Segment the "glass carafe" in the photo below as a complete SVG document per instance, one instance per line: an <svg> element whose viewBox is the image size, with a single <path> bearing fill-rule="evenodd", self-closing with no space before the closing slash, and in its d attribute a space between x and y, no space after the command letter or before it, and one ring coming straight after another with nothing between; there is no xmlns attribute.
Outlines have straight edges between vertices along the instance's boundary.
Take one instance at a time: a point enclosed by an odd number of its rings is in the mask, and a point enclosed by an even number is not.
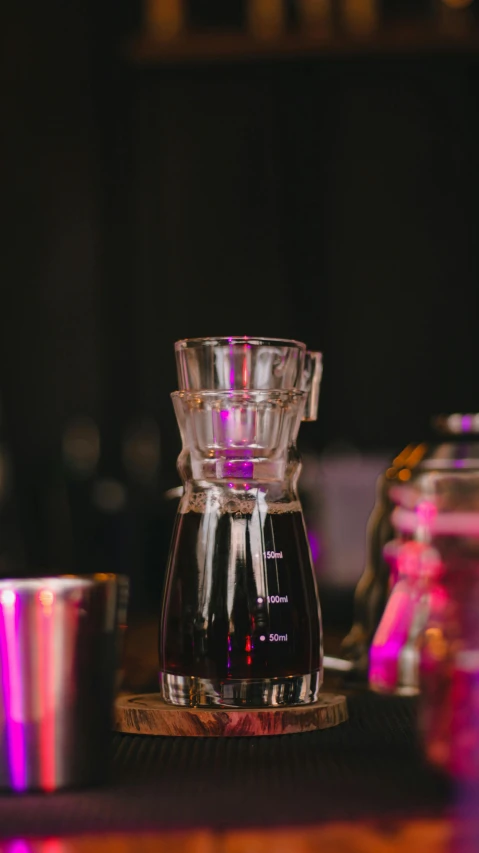
<svg viewBox="0 0 479 853"><path fill-rule="evenodd" d="M183 389L172 395L183 444L178 466L184 485L173 537L161 618L159 645L161 690L164 700L176 705L253 707L315 702L322 679L322 650L320 610L306 532L296 489L300 468L296 439L302 418L315 419L321 367L319 354L308 354L303 343L263 339L231 338L183 341L176 344L179 379Z"/></svg>

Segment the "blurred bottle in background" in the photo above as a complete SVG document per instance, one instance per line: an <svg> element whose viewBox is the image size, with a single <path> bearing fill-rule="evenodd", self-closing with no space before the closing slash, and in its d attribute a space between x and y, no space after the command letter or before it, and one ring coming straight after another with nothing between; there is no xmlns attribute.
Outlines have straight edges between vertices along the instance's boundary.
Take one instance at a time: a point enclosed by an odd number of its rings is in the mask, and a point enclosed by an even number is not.
<svg viewBox="0 0 479 853"><path fill-rule="evenodd" d="M169 41L179 36L183 31L185 24L185 10L183 0L145 0L144 7L144 21L145 27L149 35L160 41Z"/></svg>
<svg viewBox="0 0 479 853"><path fill-rule="evenodd" d="M335 630L342 636L351 622L354 591L364 563L366 551L366 525L374 502L375 486L378 474L385 466L386 454L360 453L352 447L329 447L321 456L310 454L303 455L303 469L300 481L300 489L308 535L320 593L324 620L329 629L329 638Z"/></svg>
<svg viewBox="0 0 479 853"><path fill-rule="evenodd" d="M135 614L157 612L162 589L172 525L167 518L170 502L164 498L160 471L161 455L159 427L153 418L145 416L133 419L121 433L119 429L116 438L103 447L98 427L91 419L83 417L72 421L66 428L63 439L63 462L72 535L71 545L75 571L79 573L112 572L128 576L130 580L130 613Z"/></svg>
<svg viewBox="0 0 479 853"><path fill-rule="evenodd" d="M285 9L282 0L247 0L247 18L249 31L255 38L267 40L276 38L282 34L285 26Z"/></svg>
<svg viewBox="0 0 479 853"><path fill-rule="evenodd" d="M315 35L331 34L334 22L333 11L333 0L298 0L298 17L301 28L306 32Z"/></svg>

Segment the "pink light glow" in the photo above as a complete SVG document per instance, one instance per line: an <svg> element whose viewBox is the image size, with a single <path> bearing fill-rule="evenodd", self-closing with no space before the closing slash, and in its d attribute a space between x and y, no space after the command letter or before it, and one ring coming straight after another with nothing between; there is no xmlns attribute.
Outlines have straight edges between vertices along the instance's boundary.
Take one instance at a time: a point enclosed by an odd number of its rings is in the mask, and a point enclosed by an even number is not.
<svg viewBox="0 0 479 853"><path fill-rule="evenodd" d="M235 389L235 376L234 359L234 355L235 349L234 344L230 343L230 348L229 346L230 354L230 369L229 384L231 389Z"/></svg>
<svg viewBox="0 0 479 853"><path fill-rule="evenodd" d="M16 605L16 596L12 590L4 590L1 597L0 624L0 652L7 735L9 766L11 777L11 783L14 790L20 791L25 790L27 781L26 772L26 759L24 737L24 722L23 695L21 679L20 653L19 642L19 609ZM14 598L12 602L11 596L5 595L12 592Z"/></svg>
<svg viewBox="0 0 479 853"><path fill-rule="evenodd" d="M416 508L416 513L418 517L419 522L425 526L429 528L434 521L437 515L437 509L434 503L426 500L419 503Z"/></svg>
<svg viewBox="0 0 479 853"><path fill-rule="evenodd" d="M6 842L5 846L1 846L0 849L6 853L66 853L71 849L71 845L69 841L58 838L46 838L30 840L17 838Z"/></svg>
<svg viewBox="0 0 479 853"><path fill-rule="evenodd" d="M437 513L433 519L430 519L428 529L431 534L438 535L454 535L479 536L479 513L475 512L449 512L447 513ZM418 531L421 521L418 517L417 513L397 506L392 513L392 524L401 532L414 534Z"/></svg>
<svg viewBox="0 0 479 853"><path fill-rule="evenodd" d="M308 531L308 539L313 563L316 563L319 557L321 552L320 543L319 539L315 533L311 531Z"/></svg>
<svg viewBox="0 0 479 853"><path fill-rule="evenodd" d="M54 594L49 590L42 590L39 594L39 598L42 608L37 609L37 634L40 680L38 686L40 710L40 779L43 790L52 791L55 787L55 675L52 664L54 659L53 652L54 643L53 626L51 615L51 605L54 599Z"/></svg>
<svg viewBox="0 0 479 853"><path fill-rule="evenodd" d="M47 839L42 839L42 849L41 853L65 853L65 849L66 845L63 839L57 838L51 838Z"/></svg>
<svg viewBox="0 0 479 853"><path fill-rule="evenodd" d="M424 546L421 542L412 541L405 543L399 547L397 554L397 562L399 574L415 577L419 576L421 572L421 559L425 550Z"/></svg>
<svg viewBox="0 0 479 853"><path fill-rule="evenodd" d="M15 605L16 595L14 591L7 589L2 592L0 600L3 607L11 608Z"/></svg>
<svg viewBox="0 0 479 853"><path fill-rule="evenodd" d="M478 724L479 698L479 656L477 650L461 651L457 656L452 677L451 696L450 745L449 768L455 778L477 784L479 777L479 728Z"/></svg>
<svg viewBox="0 0 479 853"><path fill-rule="evenodd" d="M244 346L243 364L242 369L242 378L243 388L246 388L248 384L248 368L247 355L249 347L246 343Z"/></svg>
<svg viewBox="0 0 479 853"><path fill-rule="evenodd" d="M405 643L416 607L416 598L412 595L408 586L404 581L399 580L394 587L375 635L370 649L369 680L371 686L381 691L392 692L396 688L398 677L399 657Z"/></svg>
<svg viewBox="0 0 479 853"><path fill-rule="evenodd" d="M371 647L370 653L369 676L369 681L371 686L377 689L389 692L394 690L397 684L398 666L398 658L402 647L401 643L391 637L382 647L377 646Z"/></svg>
<svg viewBox="0 0 479 853"><path fill-rule="evenodd" d="M32 848L29 842L24 839L13 839L9 842L7 842L6 853L32 853Z"/></svg>

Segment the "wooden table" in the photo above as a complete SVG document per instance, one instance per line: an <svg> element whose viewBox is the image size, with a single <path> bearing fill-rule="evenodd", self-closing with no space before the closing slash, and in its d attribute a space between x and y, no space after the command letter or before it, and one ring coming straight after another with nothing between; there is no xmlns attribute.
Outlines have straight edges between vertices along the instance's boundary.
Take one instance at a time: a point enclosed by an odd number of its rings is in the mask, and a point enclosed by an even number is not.
<svg viewBox="0 0 479 853"><path fill-rule="evenodd" d="M125 834L91 835L40 840L29 839L0 842L0 850L4 853L317 853L397 853L450 853L451 827L446 820L428 821L424 820L403 823L363 824L334 823L317 827L274 830L250 830L219 833L206 830L144 834Z"/></svg>

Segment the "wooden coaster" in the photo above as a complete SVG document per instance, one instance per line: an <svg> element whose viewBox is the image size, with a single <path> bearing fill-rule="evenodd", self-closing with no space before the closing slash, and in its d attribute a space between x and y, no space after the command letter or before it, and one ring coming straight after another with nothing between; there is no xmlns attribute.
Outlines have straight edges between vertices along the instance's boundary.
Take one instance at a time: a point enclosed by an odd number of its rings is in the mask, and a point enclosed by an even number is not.
<svg viewBox="0 0 479 853"><path fill-rule="evenodd" d="M300 706L287 706L274 708L242 709L213 708L209 709L172 706L163 702L159 693L121 695L116 701L114 729L124 733L167 736L228 737L293 734L329 728L346 721L348 716L346 696L323 693L315 704Z"/></svg>

